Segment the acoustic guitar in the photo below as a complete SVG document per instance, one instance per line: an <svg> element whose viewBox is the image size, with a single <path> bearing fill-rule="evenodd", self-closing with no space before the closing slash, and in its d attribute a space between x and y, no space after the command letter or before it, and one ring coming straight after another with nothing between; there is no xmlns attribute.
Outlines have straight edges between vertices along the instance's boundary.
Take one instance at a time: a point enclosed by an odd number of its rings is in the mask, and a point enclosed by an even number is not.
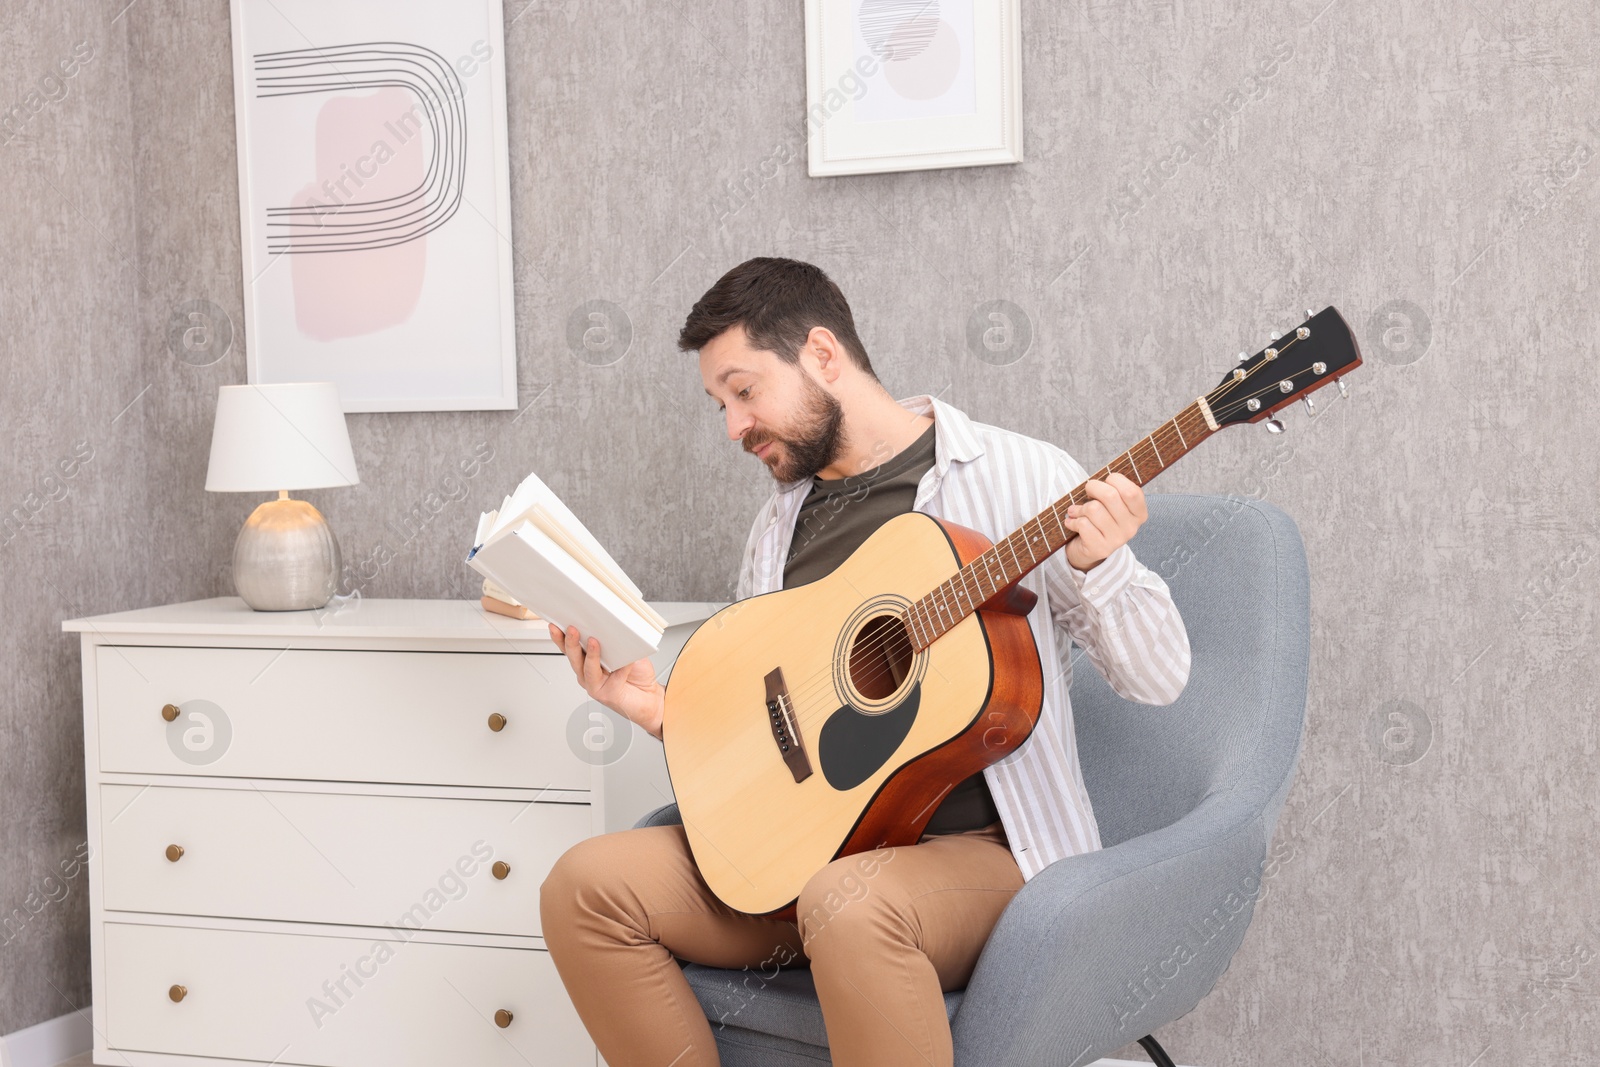
<svg viewBox="0 0 1600 1067"><path fill-rule="evenodd" d="M1017 582L1072 538L1063 523L1068 505L1090 500L1081 485L995 544L971 529L913 510L887 521L829 575L802 586L747 598L721 610L697 627L675 661L665 693L663 740L668 769L694 862L716 896L736 911L794 919L794 903L807 880L831 860L875 848L916 843L939 801L959 782L1018 749L1036 725L1044 694L1041 664L1026 616L1038 598ZM1329 306L1230 371L1218 385L1094 474L1097 479L1118 471L1143 486L1223 426L1268 420L1268 430L1282 430L1274 412L1332 382L1362 363L1356 341L1339 312Z"/></svg>

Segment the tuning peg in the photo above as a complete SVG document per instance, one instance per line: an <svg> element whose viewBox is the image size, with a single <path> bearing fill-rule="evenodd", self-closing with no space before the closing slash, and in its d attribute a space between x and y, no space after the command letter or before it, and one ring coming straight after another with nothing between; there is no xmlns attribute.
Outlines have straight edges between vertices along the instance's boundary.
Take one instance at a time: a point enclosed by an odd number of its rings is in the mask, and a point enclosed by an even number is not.
<svg viewBox="0 0 1600 1067"><path fill-rule="evenodd" d="M1316 411L1314 403L1310 395L1305 395L1301 397L1306 409L1309 417L1316 417Z"/></svg>
<svg viewBox="0 0 1600 1067"><path fill-rule="evenodd" d="M1241 351L1238 356L1238 362L1242 363L1247 361L1249 358L1248 353Z"/></svg>
<svg viewBox="0 0 1600 1067"><path fill-rule="evenodd" d="M1269 341L1275 341L1279 340L1281 335L1276 331L1271 331L1269 334Z"/></svg>
<svg viewBox="0 0 1600 1067"><path fill-rule="evenodd" d="M1268 432L1275 434L1281 434L1285 429L1284 424L1276 417L1267 419L1264 425Z"/></svg>
<svg viewBox="0 0 1600 1067"><path fill-rule="evenodd" d="M1308 320L1313 317L1314 317L1314 313L1312 309L1308 308L1305 311L1305 315Z"/></svg>
<svg viewBox="0 0 1600 1067"><path fill-rule="evenodd" d="M1342 378L1336 378L1335 380L1340 392L1341 398L1348 398L1348 387L1342 382Z"/></svg>

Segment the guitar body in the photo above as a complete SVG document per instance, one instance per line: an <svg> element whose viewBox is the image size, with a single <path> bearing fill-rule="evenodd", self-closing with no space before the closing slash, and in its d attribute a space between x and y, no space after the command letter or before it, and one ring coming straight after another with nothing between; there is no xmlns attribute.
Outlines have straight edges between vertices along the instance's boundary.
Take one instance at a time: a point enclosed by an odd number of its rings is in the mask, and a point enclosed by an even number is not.
<svg viewBox="0 0 1600 1067"><path fill-rule="evenodd" d="M905 609L991 546L983 535L917 511L887 521L829 576L803 586L756 596L729 606L701 624L676 658L667 689L662 733L667 763L689 845L706 883L724 903L741 912L789 917L803 885L831 860L870 849L916 843L938 804L955 784L1015 751L1032 733L1044 694L1039 658L1026 616L1036 597L1012 583L923 649L915 651L900 618Z"/></svg>

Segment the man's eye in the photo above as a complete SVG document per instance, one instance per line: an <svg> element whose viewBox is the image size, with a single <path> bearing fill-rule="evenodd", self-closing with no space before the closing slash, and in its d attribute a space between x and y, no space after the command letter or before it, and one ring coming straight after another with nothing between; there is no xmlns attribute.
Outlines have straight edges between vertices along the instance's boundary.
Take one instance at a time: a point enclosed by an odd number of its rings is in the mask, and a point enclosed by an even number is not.
<svg viewBox="0 0 1600 1067"><path fill-rule="evenodd" d="M748 399L748 395L750 391L750 387L747 387L740 391L739 395L741 399Z"/></svg>

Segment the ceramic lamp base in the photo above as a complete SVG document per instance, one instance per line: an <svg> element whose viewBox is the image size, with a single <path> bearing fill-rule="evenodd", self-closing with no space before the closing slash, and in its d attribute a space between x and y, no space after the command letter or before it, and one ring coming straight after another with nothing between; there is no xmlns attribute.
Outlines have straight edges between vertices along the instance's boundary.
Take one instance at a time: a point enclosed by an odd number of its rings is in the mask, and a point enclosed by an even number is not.
<svg viewBox="0 0 1600 1067"><path fill-rule="evenodd" d="M257 506L239 532L233 552L233 580L239 596L254 610L267 611L309 610L324 607L337 589L342 563L337 539L321 514L311 503L283 496Z"/></svg>

